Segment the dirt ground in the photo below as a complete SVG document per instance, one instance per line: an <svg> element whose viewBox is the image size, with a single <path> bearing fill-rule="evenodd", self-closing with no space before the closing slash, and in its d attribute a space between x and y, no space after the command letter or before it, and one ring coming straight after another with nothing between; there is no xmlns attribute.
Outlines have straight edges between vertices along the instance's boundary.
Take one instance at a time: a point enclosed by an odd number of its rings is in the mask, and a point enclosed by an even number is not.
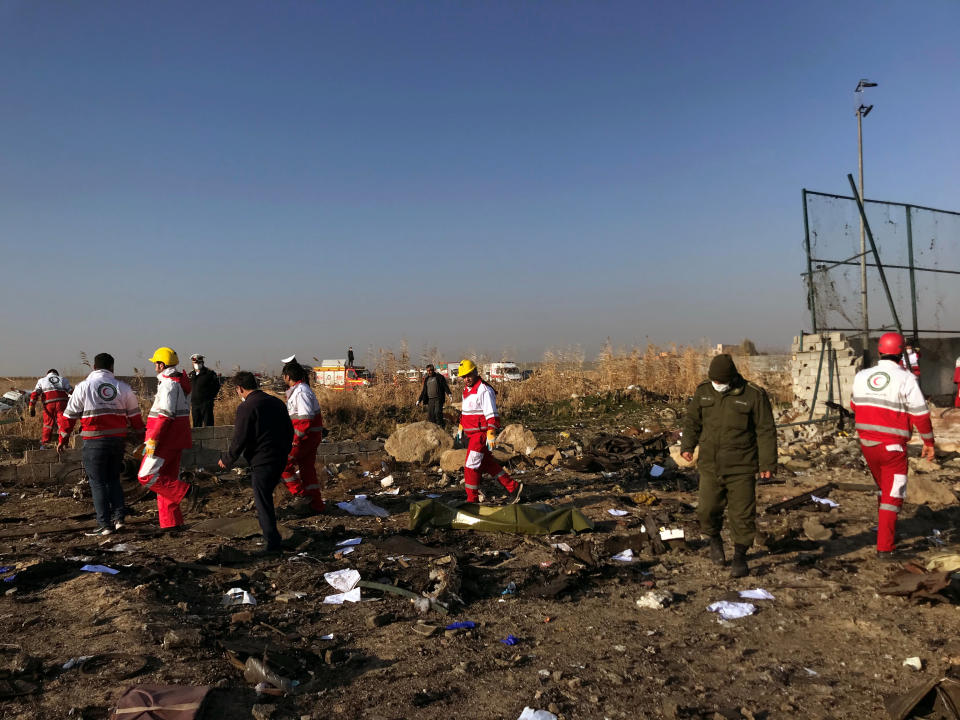
<svg viewBox="0 0 960 720"><path fill-rule="evenodd" d="M126 486L132 513L127 529L105 539L83 536L94 523L89 495L73 496L73 487L3 488L0 506L0 576L14 578L0 585L0 618L5 629L0 690L27 692L0 703L0 718L107 718L124 688L137 684L212 685L205 718L517 718L525 706L551 711L562 718L885 718L883 695L907 690L927 677L940 677L960 660L960 617L951 586L935 599L918 601L877 592L900 565L878 562L873 547L877 505L860 464L844 461L830 468L780 472L774 483L758 487L761 536L750 554L751 575L738 580L709 562L694 521L696 471L675 469L651 480L647 469L609 474L529 469L522 474L526 501L579 507L596 528L578 536L535 537L438 528L417 536L408 531L408 504L430 492L449 502L463 499L462 486L433 472L394 470L399 496L381 495L377 475L331 482L325 515L297 519L284 507L289 499L278 489L281 524L292 531L282 558L257 559L258 537L234 539L193 531L172 535L158 531L154 499L132 482ZM356 568L362 578L419 592L432 586L431 571L450 567L453 556L462 606L421 614L409 599L364 588L361 603L325 606L322 598L336 592L322 576L333 569ZM901 546L921 561L956 547L959 510L906 504L899 525ZM253 517L251 494L244 478L227 474L204 482L205 499L187 526L214 517ZM259 695L238 666L250 656L264 658L276 673L298 683L287 695ZM776 599L755 601L755 615L723 622L707 606L759 586ZM636 538L646 516L684 530L687 539L658 554ZM812 502L782 514L765 514L765 507L829 482L846 484L828 494L840 507L831 510ZM389 518L353 517L335 506L360 491L392 513ZM670 590L674 601L664 609L639 608L635 602L653 589ZM220 599L233 587L255 595L257 606L223 607ZM828 541L809 540L802 529L813 517L835 535ZM629 495L642 490L657 496L654 506L633 505ZM118 569L115 575L79 571L86 562ZM340 555L339 540L362 538L351 554ZM635 562L618 562L610 556L630 546ZM456 620L476 623L473 629L443 630ZM924 663L920 673L902 663L915 655ZM949 463L936 477L953 486ZM489 502L503 501L488 479ZM572 554L550 546L568 542Z"/></svg>

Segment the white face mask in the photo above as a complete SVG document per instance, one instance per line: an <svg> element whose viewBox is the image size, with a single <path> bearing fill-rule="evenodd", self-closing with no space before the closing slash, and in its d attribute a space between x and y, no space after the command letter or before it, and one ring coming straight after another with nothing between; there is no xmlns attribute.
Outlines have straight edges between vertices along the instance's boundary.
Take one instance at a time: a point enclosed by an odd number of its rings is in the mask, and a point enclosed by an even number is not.
<svg viewBox="0 0 960 720"><path fill-rule="evenodd" d="M731 385L729 383L723 384L711 381L713 388L718 392L724 392L730 389Z"/></svg>
<svg viewBox="0 0 960 720"><path fill-rule="evenodd" d="M200 367L201 369L201 364L195 362L194 364L193 362L193 367L195 371L199 371Z"/></svg>

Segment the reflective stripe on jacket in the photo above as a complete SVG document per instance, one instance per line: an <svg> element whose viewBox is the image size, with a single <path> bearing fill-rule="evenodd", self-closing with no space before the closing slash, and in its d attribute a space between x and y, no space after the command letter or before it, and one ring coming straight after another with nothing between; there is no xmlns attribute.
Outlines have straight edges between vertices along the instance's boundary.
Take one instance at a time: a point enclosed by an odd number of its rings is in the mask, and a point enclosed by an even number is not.
<svg viewBox="0 0 960 720"><path fill-rule="evenodd" d="M500 422L496 404L496 395L494 389L478 378L477 382L471 387L464 387L460 422L467 436L492 429L500 429Z"/></svg>
<svg viewBox="0 0 960 720"><path fill-rule="evenodd" d="M148 415L146 430L146 440L155 440L159 450L173 450L190 448L192 444L190 425L190 413L189 396L191 389L189 379L186 374L171 367L164 369L158 377L158 391Z"/></svg>
<svg viewBox="0 0 960 720"><path fill-rule="evenodd" d="M33 408L39 400L44 405L49 405L59 403L66 403L72 390L69 380L54 373L48 373L46 376L39 378L35 388L30 396L29 403L29 407Z"/></svg>
<svg viewBox="0 0 960 720"><path fill-rule="evenodd" d="M895 361L881 359L876 366L862 370L855 375L850 406L855 415L855 427L861 440L886 443L901 443L910 438L914 427L926 445L934 445L934 436L928 407L914 375L900 367Z"/></svg>
<svg viewBox="0 0 960 720"><path fill-rule="evenodd" d="M137 399L129 385L116 379L111 371L99 369L90 373L87 378L79 383L71 395L60 421L60 436L62 444L73 430L77 420L81 422L81 436L85 439L93 439L111 437L122 437L126 434L128 427L139 430L144 428Z"/></svg>
<svg viewBox="0 0 960 720"><path fill-rule="evenodd" d="M294 429L293 448L297 447L301 440L309 434L319 433L322 438L322 417L319 404L313 391L305 382L299 382L286 390L286 406Z"/></svg>

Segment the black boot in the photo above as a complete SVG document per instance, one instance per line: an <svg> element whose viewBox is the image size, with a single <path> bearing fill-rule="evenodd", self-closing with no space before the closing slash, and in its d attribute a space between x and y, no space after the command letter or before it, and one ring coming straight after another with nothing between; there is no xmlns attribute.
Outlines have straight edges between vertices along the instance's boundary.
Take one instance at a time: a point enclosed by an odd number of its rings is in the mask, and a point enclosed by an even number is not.
<svg viewBox="0 0 960 720"><path fill-rule="evenodd" d="M746 545L735 544L734 549L734 556L731 565L731 577L738 578L748 575L749 571L746 559L746 555L748 548Z"/></svg>
<svg viewBox="0 0 960 720"><path fill-rule="evenodd" d="M717 565L723 566L726 562L722 539L719 535L710 537L709 542L709 555L712 562Z"/></svg>

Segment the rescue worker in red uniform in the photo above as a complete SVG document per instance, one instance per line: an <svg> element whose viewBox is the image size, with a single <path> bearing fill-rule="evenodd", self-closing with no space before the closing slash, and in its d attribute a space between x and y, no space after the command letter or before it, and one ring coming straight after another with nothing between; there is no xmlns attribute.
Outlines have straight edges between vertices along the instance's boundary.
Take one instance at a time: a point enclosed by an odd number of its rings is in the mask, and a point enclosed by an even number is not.
<svg viewBox="0 0 960 720"><path fill-rule="evenodd" d="M519 502L523 484L513 480L491 454L500 425L494 390L480 378L475 364L467 358L459 365L458 376L464 379L463 400L457 438L460 442L466 435L468 452L465 460L464 473L467 502L480 502L479 483L483 473L494 476L510 495L510 504Z"/></svg>
<svg viewBox="0 0 960 720"><path fill-rule="evenodd" d="M307 499L310 513L322 513L325 509L320 481L316 469L317 448L323 437L322 415L316 396L307 383L307 372L297 361L290 361L282 368L282 376L288 388L286 392L286 405L294 430L292 446L281 479L292 494Z"/></svg>
<svg viewBox="0 0 960 720"><path fill-rule="evenodd" d="M43 409L43 427L41 437L41 445L44 446L51 442L55 430L59 425L69 397L73 389L67 378L61 377L56 369L50 369L44 377L39 378L35 388L29 398L29 416L34 417L36 413L35 407L39 399Z"/></svg>
<svg viewBox="0 0 960 720"><path fill-rule="evenodd" d="M955 407L960 407L960 357L958 357L955 363L955 370L954 374L953 381L957 386L957 392L955 396Z"/></svg>
<svg viewBox="0 0 960 720"><path fill-rule="evenodd" d="M150 359L155 365L158 382L157 394L148 415L143 456L138 475L139 483L156 493L160 527L164 529L180 528L183 524L183 514L180 505L186 498L188 511L195 506L198 496L196 487L180 480L180 465L182 452L192 446L189 396L191 388L188 375L177 370L178 356L170 347L159 347Z"/></svg>
<svg viewBox="0 0 960 720"><path fill-rule="evenodd" d="M80 382L71 396L59 421L59 436L57 451L62 452L77 421L81 422L82 462L89 482L98 526L86 535L105 536L123 528L125 517L124 493L120 481L126 439L129 429L139 433L144 427L137 399L131 388L114 376L114 358L106 352L94 356L93 370L86 379Z"/></svg>
<svg viewBox="0 0 960 720"><path fill-rule="evenodd" d="M908 462L906 445L915 428L923 442L922 458L934 460L934 437L928 407L914 375L898 365L905 345L903 338L899 333L889 332L880 337L878 347L879 360L876 366L861 371L855 376L850 407L855 415L855 426L860 439L862 452L879 490L877 552L880 559L894 559L896 521L906 493Z"/></svg>

